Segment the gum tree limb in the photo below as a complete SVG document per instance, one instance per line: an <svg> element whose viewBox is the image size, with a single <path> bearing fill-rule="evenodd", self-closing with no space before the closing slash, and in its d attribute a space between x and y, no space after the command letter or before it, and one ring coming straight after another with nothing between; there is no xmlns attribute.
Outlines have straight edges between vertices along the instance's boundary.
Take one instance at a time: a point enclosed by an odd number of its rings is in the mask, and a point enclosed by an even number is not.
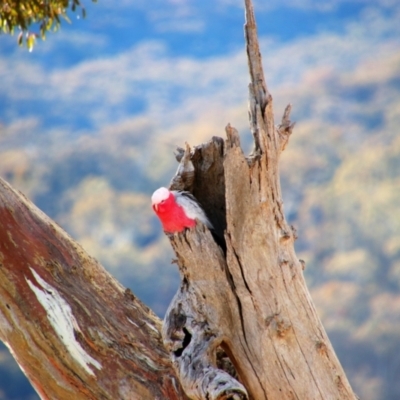
<svg viewBox="0 0 400 400"><path fill-rule="evenodd" d="M123 287L58 226L20 193L11 188L6 182L0 179L0 339L8 346L19 365L42 399L139 399L186 399L163 346L160 333L161 323L157 316L128 290Z"/></svg>

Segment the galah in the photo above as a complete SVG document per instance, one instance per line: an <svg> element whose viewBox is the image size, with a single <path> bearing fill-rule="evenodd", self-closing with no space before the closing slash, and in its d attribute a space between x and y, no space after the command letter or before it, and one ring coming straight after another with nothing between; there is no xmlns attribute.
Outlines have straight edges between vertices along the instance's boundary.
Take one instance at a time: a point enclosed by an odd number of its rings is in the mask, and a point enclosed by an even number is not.
<svg viewBox="0 0 400 400"><path fill-rule="evenodd" d="M168 233L182 232L185 228L189 228L196 225L196 220L199 220L211 230L214 228L205 213L195 198L191 193L184 191L171 191L164 187L161 187L154 192L151 199L153 209L161 221L164 231Z"/></svg>

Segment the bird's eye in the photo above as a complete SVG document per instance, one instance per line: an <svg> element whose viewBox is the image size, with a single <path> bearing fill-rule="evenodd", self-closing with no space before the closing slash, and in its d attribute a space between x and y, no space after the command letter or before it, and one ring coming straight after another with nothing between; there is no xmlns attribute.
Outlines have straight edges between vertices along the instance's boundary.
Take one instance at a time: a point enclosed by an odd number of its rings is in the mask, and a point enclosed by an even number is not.
<svg viewBox="0 0 400 400"><path fill-rule="evenodd" d="M162 205L165 201L166 200L161 200L160 204L161 203Z"/></svg>

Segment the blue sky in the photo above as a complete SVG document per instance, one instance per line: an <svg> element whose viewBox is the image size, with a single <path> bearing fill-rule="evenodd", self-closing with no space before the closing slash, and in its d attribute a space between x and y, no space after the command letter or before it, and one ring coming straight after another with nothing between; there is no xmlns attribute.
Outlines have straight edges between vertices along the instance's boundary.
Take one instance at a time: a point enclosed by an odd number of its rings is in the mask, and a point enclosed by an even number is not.
<svg viewBox="0 0 400 400"><path fill-rule="evenodd" d="M151 2L133 1L86 3L87 17L84 21L75 14L70 14L72 24L64 23L60 31L49 35L45 42L38 42L32 53L16 46L16 37L1 36L0 45L0 76L3 83L3 94L0 100L0 121L7 126L25 120L41 131L67 130L73 131L71 137L79 136L83 132L94 132L107 125L122 122L140 114L155 120L168 115L175 119L165 123L174 125L177 117L175 110L181 107L181 119L195 121L207 107L208 99L228 117L232 115L232 108L241 106L246 100L247 77L242 28L244 16L242 2L234 0L173 0L165 1L158 0ZM333 68L352 68L367 58L368 47L383 47L385 41L392 42L398 34L396 14L400 11L395 1L295 1L255 1L259 33L263 44L267 81L274 87L290 82L298 84L303 78L305 68L311 70L322 65L329 65ZM240 117L239 126L245 126L246 117ZM230 97L225 106L220 105L223 97ZM332 48L323 46L332 40Z"/></svg>

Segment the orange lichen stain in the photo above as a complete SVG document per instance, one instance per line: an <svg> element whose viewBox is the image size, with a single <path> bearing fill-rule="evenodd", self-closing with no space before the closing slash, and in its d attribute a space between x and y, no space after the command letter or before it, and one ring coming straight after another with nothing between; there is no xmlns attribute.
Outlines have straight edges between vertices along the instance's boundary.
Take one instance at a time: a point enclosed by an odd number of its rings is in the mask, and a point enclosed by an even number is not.
<svg viewBox="0 0 400 400"><path fill-rule="evenodd" d="M335 379L335 382L340 392L347 392L346 388L343 382L342 377L338 374Z"/></svg>
<svg viewBox="0 0 400 400"><path fill-rule="evenodd" d="M79 379L76 379L75 373L76 373L75 369L76 365L72 363L71 367L72 373L71 373L70 369L66 369L62 362L60 364L60 360L49 355L48 360L52 366L58 373L59 375L56 379L63 385L65 390L72 390L77 393L84 394L87 399L93 399L93 395L89 388L85 387ZM64 358L64 356L61 357Z"/></svg>
<svg viewBox="0 0 400 400"><path fill-rule="evenodd" d="M85 344L92 350L97 352L99 349L99 347L94 341L90 340L89 339L87 335L81 335L83 336L85 340Z"/></svg>
<svg viewBox="0 0 400 400"><path fill-rule="evenodd" d="M45 389L41 386L41 382L37 379L36 380L33 376L29 376L29 378L32 384L36 391L39 395L41 399L47 400L51 400L50 399L45 393Z"/></svg>
<svg viewBox="0 0 400 400"><path fill-rule="evenodd" d="M11 232L7 230L7 235L10 241L14 246L14 247L18 248L18 245L17 244L13 239Z"/></svg>
<svg viewBox="0 0 400 400"><path fill-rule="evenodd" d="M317 341L316 346L316 348L319 354L322 355L327 355L327 347L325 343L321 341Z"/></svg>

